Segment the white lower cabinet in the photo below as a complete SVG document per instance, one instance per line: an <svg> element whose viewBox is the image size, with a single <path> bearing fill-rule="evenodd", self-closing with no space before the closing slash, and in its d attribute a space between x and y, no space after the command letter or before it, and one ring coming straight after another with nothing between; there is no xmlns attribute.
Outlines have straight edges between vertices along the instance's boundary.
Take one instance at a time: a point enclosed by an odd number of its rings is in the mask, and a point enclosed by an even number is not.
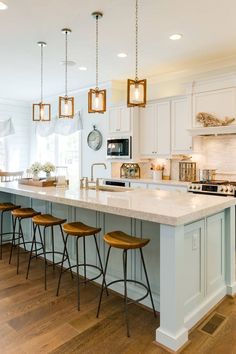
<svg viewBox="0 0 236 354"><path fill-rule="evenodd" d="M172 191L187 192L187 186L185 187L183 186L182 188L181 186L169 185L160 184L156 183L158 184L148 184L148 189L161 190Z"/></svg>
<svg viewBox="0 0 236 354"><path fill-rule="evenodd" d="M224 213L222 212L185 226L184 252L185 270L183 281L183 285L188 284L185 293L185 314L189 314L193 309L200 305L203 300L212 296L225 286L225 236Z"/></svg>
<svg viewBox="0 0 236 354"><path fill-rule="evenodd" d="M131 182L130 184L130 188L137 189L147 189L147 184L143 183L137 183L139 182L135 183L137 182Z"/></svg>

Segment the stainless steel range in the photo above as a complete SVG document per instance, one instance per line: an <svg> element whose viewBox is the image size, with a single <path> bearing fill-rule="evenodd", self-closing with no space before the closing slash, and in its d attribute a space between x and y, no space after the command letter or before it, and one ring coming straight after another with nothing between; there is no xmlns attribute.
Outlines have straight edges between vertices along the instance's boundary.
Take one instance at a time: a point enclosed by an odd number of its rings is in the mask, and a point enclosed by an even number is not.
<svg viewBox="0 0 236 354"><path fill-rule="evenodd" d="M188 187L188 192L197 193L209 194L213 195L232 196L236 197L236 182L229 181L215 180L213 181L208 181L210 182L203 181L205 182L201 181L192 182Z"/></svg>

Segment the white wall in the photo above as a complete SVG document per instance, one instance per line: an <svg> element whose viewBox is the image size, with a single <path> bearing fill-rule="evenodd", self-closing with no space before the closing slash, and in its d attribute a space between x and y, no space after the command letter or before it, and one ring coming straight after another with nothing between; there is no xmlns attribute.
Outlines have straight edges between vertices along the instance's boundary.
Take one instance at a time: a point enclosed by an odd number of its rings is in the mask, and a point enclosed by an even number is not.
<svg viewBox="0 0 236 354"><path fill-rule="evenodd" d="M11 171L24 170L28 168L29 164L29 157L31 134L30 135L31 121L31 108L30 104L26 102L0 99L0 120L5 120L11 117L12 119L15 130L15 134L8 137L4 138L6 144L7 156L7 163L6 170Z"/></svg>

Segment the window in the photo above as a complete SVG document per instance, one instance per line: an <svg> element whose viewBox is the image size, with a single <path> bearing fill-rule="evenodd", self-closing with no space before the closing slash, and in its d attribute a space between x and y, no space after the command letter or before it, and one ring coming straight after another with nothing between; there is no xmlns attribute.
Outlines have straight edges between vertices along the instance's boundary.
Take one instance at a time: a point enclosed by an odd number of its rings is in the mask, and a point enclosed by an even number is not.
<svg viewBox="0 0 236 354"><path fill-rule="evenodd" d="M66 166L68 170L68 175L71 180L78 180L80 177L80 163L81 159L80 156L81 152L80 145L81 133L77 131L75 133L65 136L54 134L50 135L46 137L37 136L36 160L42 163L49 161L58 166Z"/></svg>

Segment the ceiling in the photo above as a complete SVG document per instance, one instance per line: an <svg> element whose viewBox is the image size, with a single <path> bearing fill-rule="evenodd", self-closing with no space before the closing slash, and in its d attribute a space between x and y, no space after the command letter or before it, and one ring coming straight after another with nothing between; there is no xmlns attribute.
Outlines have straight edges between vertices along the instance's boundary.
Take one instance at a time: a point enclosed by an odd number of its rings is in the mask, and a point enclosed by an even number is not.
<svg viewBox="0 0 236 354"><path fill-rule="evenodd" d="M39 97L40 80L40 48L35 44L39 41L46 41L48 45L45 50L45 96L62 93L64 89L64 67L59 62L64 59L64 38L60 31L64 27L72 28L72 33L69 39L69 59L77 62L76 66L69 68L69 89L74 90L94 84L95 72L95 22L90 13L96 10L100 10L105 14L100 23L100 81L119 80L134 76L135 49L134 34L134 0L5 0L9 8L5 11L0 11L0 97L14 99L31 100ZM236 55L236 4L235 0L218 1L216 6L216 0L140 0L140 76L149 77L158 74L181 70L187 67L222 58ZM183 38L179 41L171 41L168 36L174 33L183 33ZM120 51L128 54L127 58L121 59L116 56ZM78 69L79 66L85 66L89 69L83 72Z"/></svg>

